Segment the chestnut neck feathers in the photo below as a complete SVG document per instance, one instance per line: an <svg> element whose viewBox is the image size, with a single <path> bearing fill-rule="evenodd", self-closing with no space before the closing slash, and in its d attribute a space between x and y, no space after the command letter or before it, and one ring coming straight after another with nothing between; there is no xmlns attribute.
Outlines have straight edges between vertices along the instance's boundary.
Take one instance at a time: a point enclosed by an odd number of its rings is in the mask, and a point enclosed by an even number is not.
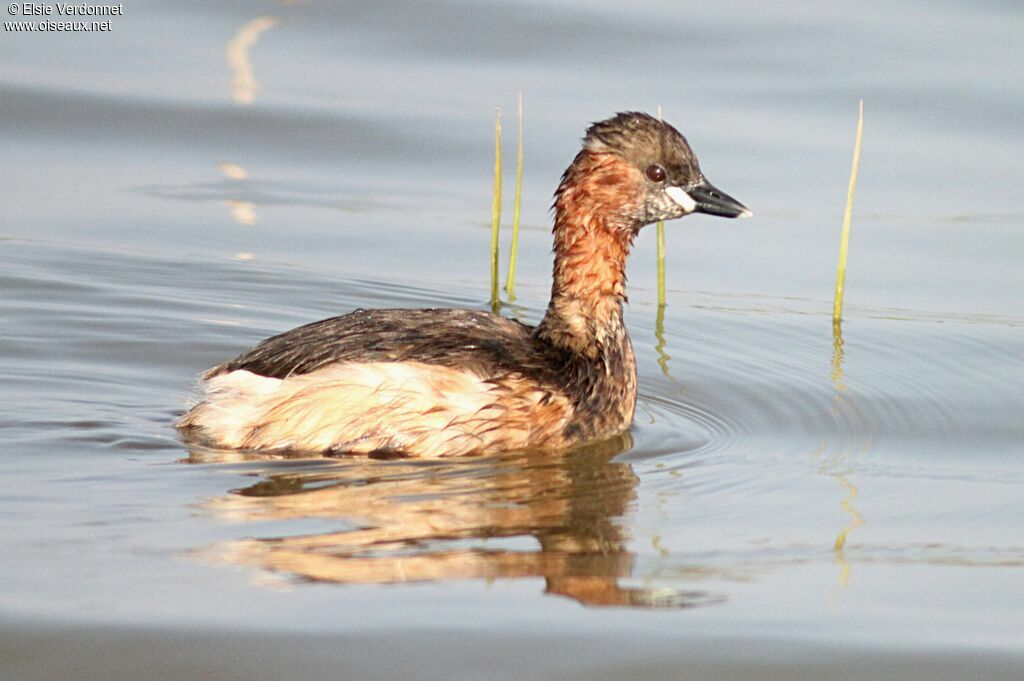
<svg viewBox="0 0 1024 681"><path fill-rule="evenodd" d="M625 330L622 320L622 304L625 299L625 262L641 223L635 216L639 197L631 188L641 181L639 170L615 155L583 149L566 171L555 195L554 258L552 293L547 312L538 329L539 335L559 347L594 358L609 342L621 343Z"/></svg>

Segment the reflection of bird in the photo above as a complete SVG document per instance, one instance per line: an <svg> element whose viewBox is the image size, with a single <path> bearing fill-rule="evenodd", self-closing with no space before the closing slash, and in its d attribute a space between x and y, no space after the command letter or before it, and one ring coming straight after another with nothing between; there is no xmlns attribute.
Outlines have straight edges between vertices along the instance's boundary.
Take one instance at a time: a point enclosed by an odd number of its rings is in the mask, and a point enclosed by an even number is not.
<svg viewBox="0 0 1024 681"><path fill-rule="evenodd" d="M639 481L630 464L613 459L633 445L629 433L570 451L509 453L501 456L428 462L410 460L382 463L350 458L291 466L287 461L267 461L256 483L204 501L200 507L220 518L246 522L246 537L201 549L196 555L215 562L242 565L297 582L352 584L402 583L441 580L544 578L545 592L595 606L688 607L719 603L721 596L697 590L684 590L674 581L653 586L637 574L637 555L630 549L623 517L636 500ZM240 452L193 447L190 462L234 461ZM311 533L305 519L330 519L328 531ZM251 537L253 523L273 530L269 536ZM258 579L259 583L280 584L277 580Z"/></svg>
<svg viewBox="0 0 1024 681"><path fill-rule="evenodd" d="M642 113L623 113L588 128L582 149L565 172L555 195L553 292L546 314L536 328L483 312L464 310L364 310L310 324L269 339L235 359L205 372L199 401L177 425L199 439L221 447L359 453L381 456L440 456L534 447L559 448L614 435L630 427L637 396L635 359L621 311L625 295L625 259L641 226L698 212L729 217L750 216L748 209L707 183L685 138L673 127Z"/></svg>

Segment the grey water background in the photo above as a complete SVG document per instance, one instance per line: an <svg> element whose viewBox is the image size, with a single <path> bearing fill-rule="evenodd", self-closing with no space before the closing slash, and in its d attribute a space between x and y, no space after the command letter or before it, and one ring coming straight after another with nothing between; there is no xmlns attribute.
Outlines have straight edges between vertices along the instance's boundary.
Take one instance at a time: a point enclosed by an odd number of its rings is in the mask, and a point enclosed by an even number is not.
<svg viewBox="0 0 1024 681"><path fill-rule="evenodd" d="M1024 658L1024 311L1020 190L1024 176L1024 6L1014 2L788 3L436 2L309 2L132 2L107 33L4 33L0 41L0 385L0 675L4 678L293 678L1019 678ZM629 322L640 365L641 403L631 438L572 455L494 457L433 463L263 459L185 448L171 428L199 371L280 330L357 307L486 306L494 106L503 109L507 179L512 176L515 95L521 90L526 114L524 194L518 298L504 313L535 321L544 312L550 272L549 198L587 123L625 109L657 110L687 135L710 179L756 212L745 222L698 216L667 224L669 302L658 324L653 228L642 234L629 266ZM833 338L829 313L859 98L866 117L841 346Z"/></svg>

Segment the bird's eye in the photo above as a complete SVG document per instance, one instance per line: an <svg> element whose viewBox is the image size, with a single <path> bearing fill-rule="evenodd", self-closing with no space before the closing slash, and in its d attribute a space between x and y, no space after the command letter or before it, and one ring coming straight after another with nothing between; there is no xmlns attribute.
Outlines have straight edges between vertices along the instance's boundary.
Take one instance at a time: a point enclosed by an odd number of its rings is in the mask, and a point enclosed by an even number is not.
<svg viewBox="0 0 1024 681"><path fill-rule="evenodd" d="M649 180L656 183L660 183L666 179L666 172L662 166L656 164L648 167L645 174Z"/></svg>

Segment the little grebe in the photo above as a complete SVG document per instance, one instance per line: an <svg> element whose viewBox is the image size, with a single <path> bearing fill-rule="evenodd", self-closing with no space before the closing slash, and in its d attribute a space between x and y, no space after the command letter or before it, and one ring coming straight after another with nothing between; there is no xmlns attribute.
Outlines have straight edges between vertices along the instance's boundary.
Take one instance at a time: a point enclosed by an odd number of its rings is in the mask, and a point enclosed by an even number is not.
<svg viewBox="0 0 1024 681"><path fill-rule="evenodd" d="M309 324L268 339L233 360L206 371L200 384L200 401L178 421L177 427L199 440L218 447L398 456L434 457L528 448L561 448L614 435L630 428L637 399L636 360L623 318L626 257L641 226L698 212L727 217L747 217L751 211L707 182L687 141L675 128L644 113L627 112L590 126L577 156L564 173L555 195L553 287L546 314L536 328L490 313L461 309L363 310Z"/></svg>

